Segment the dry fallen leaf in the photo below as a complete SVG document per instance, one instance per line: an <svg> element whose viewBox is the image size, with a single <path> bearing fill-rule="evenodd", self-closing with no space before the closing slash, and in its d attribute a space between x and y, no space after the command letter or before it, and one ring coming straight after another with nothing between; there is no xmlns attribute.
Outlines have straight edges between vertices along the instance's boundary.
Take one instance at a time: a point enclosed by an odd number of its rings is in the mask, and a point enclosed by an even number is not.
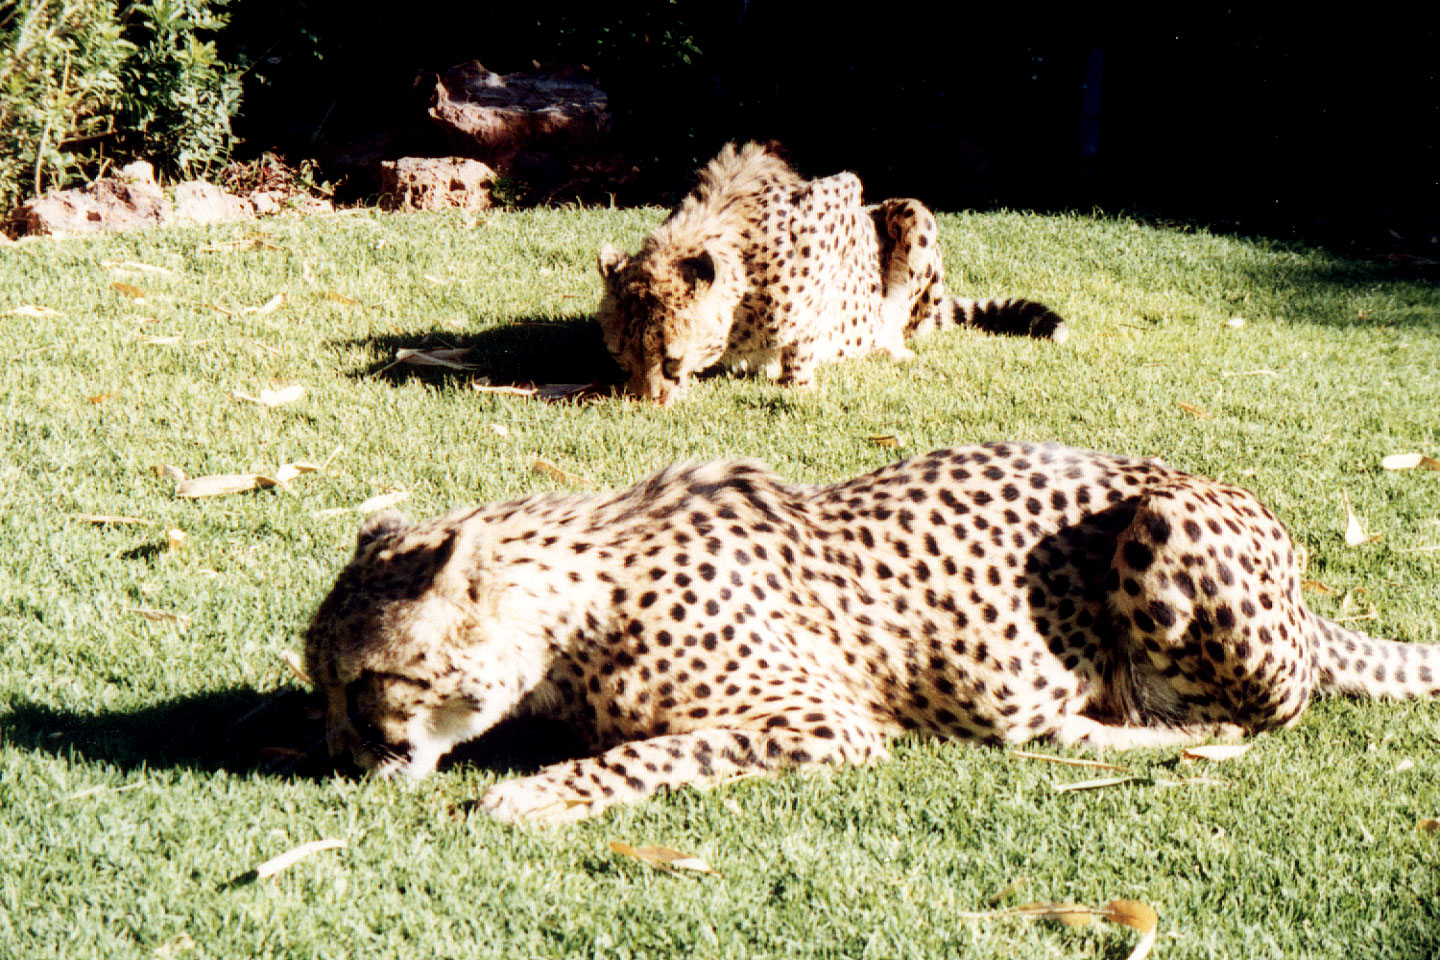
<svg viewBox="0 0 1440 960"><path fill-rule="evenodd" d="M1158 914L1154 908L1142 902L1122 899L1109 901L1102 909L1105 919L1111 922L1131 927L1141 933L1141 937L1126 960L1143 960L1151 951L1158 935Z"/></svg>
<svg viewBox="0 0 1440 960"><path fill-rule="evenodd" d="M273 478L275 482L285 485L294 479L302 475L322 471L324 466L308 462L298 462L283 465L277 470Z"/></svg>
<svg viewBox="0 0 1440 960"><path fill-rule="evenodd" d="M347 847L347 840L331 838L313 841L291 849L258 865L254 871L258 879L265 879L282 872L301 860L314 854L325 850Z"/></svg>
<svg viewBox="0 0 1440 960"><path fill-rule="evenodd" d="M171 527L166 530L167 546L171 551L179 550L185 543L187 536L181 529Z"/></svg>
<svg viewBox="0 0 1440 960"><path fill-rule="evenodd" d="M382 494L371 497L363 501L354 508L355 513L366 514L390 508L408 498L410 493L402 490Z"/></svg>
<svg viewBox="0 0 1440 960"><path fill-rule="evenodd" d="M1010 754L1018 758L1037 760L1059 764L1128 773L1128 768L1121 766L1093 760L1061 757L1018 750L1011 750Z"/></svg>
<svg viewBox="0 0 1440 960"><path fill-rule="evenodd" d="M1418 453L1408 453L1391 455L1382 459L1381 464L1383 469L1395 471L1414 469L1418 467L1433 471L1440 471L1440 461Z"/></svg>
<svg viewBox="0 0 1440 960"><path fill-rule="evenodd" d="M1301 583L1302 590L1307 590L1324 595L1335 595L1337 591L1320 581L1314 580L1302 580Z"/></svg>
<svg viewBox="0 0 1440 960"><path fill-rule="evenodd" d="M542 400L553 401L575 398L580 400L583 395L595 396L602 392L594 382L581 384L575 383L561 383L523 386L507 385L492 385L485 379L476 379L469 384L470 388L477 392L501 395L529 397Z"/></svg>
<svg viewBox="0 0 1440 960"><path fill-rule="evenodd" d="M167 477L179 481L183 481L187 479L185 472L181 468L167 464L156 464L151 467L151 471L157 476L162 477Z"/></svg>
<svg viewBox="0 0 1440 960"><path fill-rule="evenodd" d="M534 396L538 399L552 401L570 398L594 389L596 385L592 382L583 384L563 383L539 385L535 390Z"/></svg>
<svg viewBox="0 0 1440 960"><path fill-rule="evenodd" d="M231 252L260 247L271 250L279 250L279 247L267 241L263 236L256 234L251 234L246 236L232 240L219 242L199 247L199 252Z"/></svg>
<svg viewBox="0 0 1440 960"><path fill-rule="evenodd" d="M281 658L301 682L307 685L313 685L313 681L306 670L299 655L291 650L285 650L280 653Z"/></svg>
<svg viewBox="0 0 1440 960"><path fill-rule="evenodd" d="M109 792L120 793L138 789L146 785L145 781L140 781L113 788L106 785L100 785L80 790L47 804L45 808L49 809L63 803L86 798Z"/></svg>
<svg viewBox="0 0 1440 960"><path fill-rule="evenodd" d="M183 614L152 608L127 608L127 612L133 613L153 622L174 622L182 629L188 628L191 622L190 618Z"/></svg>
<svg viewBox="0 0 1440 960"><path fill-rule="evenodd" d="M1426 833L1433 833L1440 832L1440 820L1429 818L1418 820L1417 829Z"/></svg>
<svg viewBox="0 0 1440 960"><path fill-rule="evenodd" d="M559 481L589 486L595 485L592 481L572 473L567 472L551 461L545 458L537 457L532 464L532 470Z"/></svg>
<svg viewBox="0 0 1440 960"><path fill-rule="evenodd" d="M327 300L348 306L359 306L361 302L357 300L333 290L327 290L324 295Z"/></svg>
<svg viewBox="0 0 1440 960"><path fill-rule="evenodd" d="M1177 402L1177 406L1186 412L1200 419L1207 419L1212 416L1208 411L1198 406L1183 402Z"/></svg>
<svg viewBox="0 0 1440 960"><path fill-rule="evenodd" d="M105 268L114 271L132 271L157 275L167 277L176 277L175 271L165 267L156 266L136 261L124 261L104 260L101 265Z"/></svg>
<svg viewBox="0 0 1440 960"><path fill-rule="evenodd" d="M282 292L275 295L264 304L258 307L253 307L241 308L238 312L242 314L252 314L258 317L268 315L274 312L286 303L286 294Z"/></svg>
<svg viewBox="0 0 1440 960"><path fill-rule="evenodd" d="M648 846L636 848L619 841L611 841L609 846L612 852L639 860L651 866L666 870L688 870L703 874L715 874L713 868L702 858L660 846Z"/></svg>
<svg viewBox="0 0 1440 960"><path fill-rule="evenodd" d="M477 392L516 396L534 397L538 391L538 387L532 385L524 387L509 385L492 385L486 380L477 380L470 383L470 388Z"/></svg>
<svg viewBox="0 0 1440 960"><path fill-rule="evenodd" d="M256 397L238 390L231 393L234 398L251 402L271 408L296 401L305 395L306 390L304 386L296 384L277 390L262 389Z"/></svg>
<svg viewBox="0 0 1440 960"><path fill-rule="evenodd" d="M26 304L10 310L5 314L40 319L64 317L63 313L47 307Z"/></svg>
<svg viewBox="0 0 1440 960"><path fill-rule="evenodd" d="M901 444L899 439L893 435L875 435L868 437L869 442L877 446L884 448L898 448Z"/></svg>
<svg viewBox="0 0 1440 960"><path fill-rule="evenodd" d="M197 498L233 494L256 489L262 485L260 474L236 474L234 475L214 475L187 479L180 482L176 490L176 496L183 498Z"/></svg>
<svg viewBox="0 0 1440 960"><path fill-rule="evenodd" d="M960 915L970 919L983 919L1016 917L1031 920L1051 920L1070 926L1086 926L1098 919L1130 927L1141 933L1141 937L1126 960L1142 960L1149 955L1158 934L1158 915L1154 908L1142 902L1118 899L1109 902L1097 909L1075 903L1033 903L1016 907L976 913L965 913Z"/></svg>
<svg viewBox="0 0 1440 960"><path fill-rule="evenodd" d="M92 395L87 398L90 403L98 406L104 404L114 397L113 392L103 392Z"/></svg>
<svg viewBox="0 0 1440 960"><path fill-rule="evenodd" d="M1359 519L1351 507L1347 494L1342 491L1341 495L1347 518L1345 534L1345 541L1348 546L1355 547L1367 544L1381 538L1379 534L1366 535Z"/></svg>
<svg viewBox="0 0 1440 960"><path fill-rule="evenodd" d="M143 290L129 283L116 281L110 284L110 288L115 291L134 300L138 303L144 303L146 300L146 295Z"/></svg>
<svg viewBox="0 0 1440 960"><path fill-rule="evenodd" d="M396 351L395 359L378 373L400 364L406 364L420 366L435 366L463 370L475 369L474 365L457 362L457 358L472 353L471 348L401 348Z"/></svg>
<svg viewBox="0 0 1440 960"><path fill-rule="evenodd" d="M181 953L195 949L196 943L188 933L182 932L167 944L157 947L154 951L154 960L167 960Z"/></svg>
<svg viewBox="0 0 1440 960"><path fill-rule="evenodd" d="M130 524L151 525L152 521L130 516L80 513L73 515L75 519L94 524L102 525L113 524Z"/></svg>
<svg viewBox="0 0 1440 960"><path fill-rule="evenodd" d="M336 454L332 454L323 465L306 462L282 464L273 475L253 474L213 475L182 480L177 486L176 497L191 499L231 494L279 485L288 489L289 482L302 475L322 471Z"/></svg>
<svg viewBox="0 0 1440 960"><path fill-rule="evenodd" d="M1091 790L1112 787L1139 780L1140 778L1133 776L1121 776L1058 784L1054 785L1056 792L1067 792Z"/></svg>
<svg viewBox="0 0 1440 960"><path fill-rule="evenodd" d="M1022 876L1008 883L995 893L988 897L986 902L989 904L995 904L1002 901L1022 888L1030 882L1028 877Z"/></svg>
<svg viewBox="0 0 1440 960"><path fill-rule="evenodd" d="M1250 744L1212 744L1191 747L1183 749L1180 755L1183 760L1195 760L1200 759L1217 762L1232 760L1243 756L1250 748Z"/></svg>

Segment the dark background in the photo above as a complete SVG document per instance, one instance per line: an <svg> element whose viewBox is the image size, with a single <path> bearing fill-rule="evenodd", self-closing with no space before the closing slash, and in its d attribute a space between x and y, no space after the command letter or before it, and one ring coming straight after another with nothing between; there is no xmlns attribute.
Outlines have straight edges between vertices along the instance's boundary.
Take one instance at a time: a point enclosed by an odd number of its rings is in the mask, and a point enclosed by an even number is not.
<svg viewBox="0 0 1440 960"><path fill-rule="evenodd" d="M695 167L729 139L778 139L808 176L854 169L872 196L911 195L939 208L1102 209L1228 225L1241 231L1409 246L1440 255L1440 89L1434 17L1389 7L1123 3L877 4L844 14L838 4L799 0L602 4L544 0L518 5L435 3L365 15L336 0L244 0L231 9L238 52L258 60L238 129L251 150L278 148L291 157L342 157L359 144L395 154L426 146L425 86L413 87L417 74L475 58L499 73L543 63L586 63L611 97L617 145L644 173L618 197L623 202L669 202L683 192Z"/></svg>

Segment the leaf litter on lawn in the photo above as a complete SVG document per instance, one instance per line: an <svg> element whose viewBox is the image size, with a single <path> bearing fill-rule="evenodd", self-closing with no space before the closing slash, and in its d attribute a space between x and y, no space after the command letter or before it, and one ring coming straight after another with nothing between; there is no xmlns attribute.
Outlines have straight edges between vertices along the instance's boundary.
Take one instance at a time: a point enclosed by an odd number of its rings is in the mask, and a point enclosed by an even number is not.
<svg viewBox="0 0 1440 960"><path fill-rule="evenodd" d="M543 457L536 457L532 464L533 471L562 482L593 487L597 485L588 479L566 471L553 462Z"/></svg>
<svg viewBox="0 0 1440 960"><path fill-rule="evenodd" d="M472 348L398 348L392 362L376 372L382 373L398 365L431 366L461 370L474 370L476 365L459 362L459 358L471 354Z"/></svg>
<svg viewBox="0 0 1440 960"><path fill-rule="evenodd" d="M257 879L267 879L289 868L303 859L325 850L346 848L348 844L345 839L329 838L309 842L286 851L265 861L253 869Z"/></svg>
<svg viewBox="0 0 1440 960"><path fill-rule="evenodd" d="M354 513L363 515L387 509L407 499L410 495L408 491L398 490L373 496L352 507L338 507L319 510L315 512L315 517L329 517L338 516Z"/></svg>
<svg viewBox="0 0 1440 960"><path fill-rule="evenodd" d="M1440 460L1418 453L1393 454L1382 459L1381 464L1383 469L1391 471L1410 470L1420 468L1432 471L1440 471Z"/></svg>
<svg viewBox="0 0 1440 960"><path fill-rule="evenodd" d="M1360 520L1352 508L1347 494L1342 490L1341 497L1346 515L1346 527L1344 537L1346 544L1351 547L1358 547L1380 539L1380 534L1366 534Z"/></svg>
<svg viewBox="0 0 1440 960"><path fill-rule="evenodd" d="M180 498L193 499L246 492L250 490L279 486L289 491L289 482L305 474L324 471L342 449L337 447L323 463L301 462L283 464L272 474L261 474L257 473L212 475L181 480L177 485L175 495Z"/></svg>
<svg viewBox="0 0 1440 960"><path fill-rule="evenodd" d="M1066 926L1087 926L1097 920L1130 927L1142 934L1126 960L1142 960L1150 954L1158 934L1158 912L1151 906L1143 902L1125 899L1115 899L1096 909L1075 903L1035 903L989 911L961 913L962 918L975 920L1017 918L1034 921L1043 920L1058 922Z"/></svg>
<svg viewBox="0 0 1440 960"><path fill-rule="evenodd" d="M261 389L257 396L238 390L232 391L233 398L272 408L293 402L302 398L306 392L306 388L298 383L278 390Z"/></svg>
<svg viewBox="0 0 1440 960"><path fill-rule="evenodd" d="M699 874L720 875L703 858L661 846L646 846L637 848L620 841L611 841L609 847L613 853L635 859L650 866L669 872L691 871Z"/></svg>

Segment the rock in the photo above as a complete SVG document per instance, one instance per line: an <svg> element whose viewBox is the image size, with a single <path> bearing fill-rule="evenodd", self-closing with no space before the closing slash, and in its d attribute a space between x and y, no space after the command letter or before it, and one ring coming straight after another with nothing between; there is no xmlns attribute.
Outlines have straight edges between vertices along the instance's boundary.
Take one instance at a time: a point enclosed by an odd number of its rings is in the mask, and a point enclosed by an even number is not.
<svg viewBox="0 0 1440 960"><path fill-rule="evenodd" d="M451 141L460 145L458 151L476 157L503 171L508 160L518 151L591 150L609 133L611 121L607 95L581 71L572 69L496 74L474 61L450 68L435 78L429 113Z"/></svg>
<svg viewBox="0 0 1440 960"><path fill-rule="evenodd" d="M154 184L156 181L153 166L147 161L140 159L132 162L120 168L120 179L129 183L137 182Z"/></svg>
<svg viewBox="0 0 1440 960"><path fill-rule="evenodd" d="M152 180L136 179L129 182L113 178L102 178L83 188L59 191L26 202L17 209L13 219L20 233L50 235L83 234L129 231L168 223L173 217L172 206L156 183Z"/></svg>
<svg viewBox="0 0 1440 960"><path fill-rule="evenodd" d="M255 191L248 198L251 203L257 216L269 216L277 214L281 211L280 200L282 196L278 191Z"/></svg>
<svg viewBox="0 0 1440 960"><path fill-rule="evenodd" d="M307 214L333 213L335 208L333 203L329 198L312 196L307 194L295 194L290 198L291 208L298 213Z"/></svg>
<svg viewBox="0 0 1440 960"><path fill-rule="evenodd" d="M381 163L381 181L380 204L383 209L394 211L404 210L485 209L491 205L491 185L496 176L495 170L475 160L454 157L436 158L407 157Z"/></svg>
<svg viewBox="0 0 1440 960"><path fill-rule="evenodd" d="M255 215L255 209L251 202L227 193L219 187L202 181L187 181L176 186L174 192L174 217L176 222L182 224L206 224L241 219L252 219Z"/></svg>

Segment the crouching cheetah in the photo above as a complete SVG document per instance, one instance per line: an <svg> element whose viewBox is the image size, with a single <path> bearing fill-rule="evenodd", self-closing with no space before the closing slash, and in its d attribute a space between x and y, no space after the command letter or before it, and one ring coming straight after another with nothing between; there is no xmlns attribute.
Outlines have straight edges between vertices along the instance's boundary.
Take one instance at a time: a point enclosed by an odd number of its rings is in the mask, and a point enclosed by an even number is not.
<svg viewBox="0 0 1440 960"><path fill-rule="evenodd" d="M732 143L700 173L698 185L631 258L606 245L597 259L605 287L598 315L607 348L627 378L627 392L666 403L677 397L688 377L719 363L735 369L777 373L782 384L810 386L817 363L882 351L902 360L913 356L905 341L939 326L962 323L990 331L1064 341L1068 331L1062 319L1042 305L1021 299L974 301L946 297L935 217L920 202L903 198L863 207L860 180L850 172L814 181L802 180L784 161L756 143L737 149Z"/></svg>
<svg viewBox="0 0 1440 960"><path fill-rule="evenodd" d="M596 752L490 788L481 807L502 821L571 821L670 787L805 764L862 762L885 755L887 738L907 730L999 744L1041 739L1096 748L1159 747L1292 725L1314 692L1376 697L1426 696L1440 692L1440 646L1375 640L1312 614L1302 603L1294 548L1281 523L1249 492L1147 461L1049 446L996 444L939 451L827 486L785 485L759 463L741 460L673 467L617 494L543 496L458 511L414 526L393 511L373 518L360 529L355 555L312 620L305 643L309 672L325 696L329 747L379 775L425 776L445 752L515 714L544 714L570 724Z"/></svg>

